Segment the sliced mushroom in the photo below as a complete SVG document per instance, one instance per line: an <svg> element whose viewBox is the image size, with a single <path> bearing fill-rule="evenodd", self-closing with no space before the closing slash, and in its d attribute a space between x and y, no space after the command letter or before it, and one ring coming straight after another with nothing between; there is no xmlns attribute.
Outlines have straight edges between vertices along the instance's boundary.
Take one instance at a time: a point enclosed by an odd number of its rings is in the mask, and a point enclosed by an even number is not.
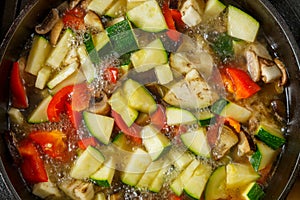
<svg viewBox="0 0 300 200"><path fill-rule="evenodd" d="M89 108L89 111L95 113L102 115L106 115L110 112L110 108L111 109L109 104L108 103L108 99L106 94L104 94L102 100L99 102L94 103L94 105Z"/></svg>
<svg viewBox="0 0 300 200"><path fill-rule="evenodd" d="M249 45L245 51L245 56L247 61L247 65L248 71L253 81L257 82L261 80L262 80L266 83L270 83L276 81L276 80L280 80L279 86L283 86L287 81L287 76L285 67L283 63L277 58L275 58L273 62L272 58L267 50L262 44L258 43L254 43L250 45Z"/></svg>
<svg viewBox="0 0 300 200"><path fill-rule="evenodd" d="M247 65L248 71L250 75L252 80L256 82L258 82L261 78L261 71L259 62L258 58L256 54L253 50L248 50L245 52L245 56L247 61Z"/></svg>
<svg viewBox="0 0 300 200"><path fill-rule="evenodd" d="M35 27L35 31L39 34L44 34L48 33L52 29L59 19L59 13L58 9L54 8L51 11L43 21L43 22Z"/></svg>
<svg viewBox="0 0 300 200"><path fill-rule="evenodd" d="M282 61L277 58L275 58L274 61L275 63L281 71L282 75L281 79L280 86L284 86L287 82L287 74L285 65L282 63Z"/></svg>
<svg viewBox="0 0 300 200"><path fill-rule="evenodd" d="M261 72L262 80L266 83L270 83L275 81L276 80L280 79L282 76L282 74L280 70L277 66L273 61L261 58L259 59L260 61Z"/></svg>
<svg viewBox="0 0 300 200"><path fill-rule="evenodd" d="M216 142L212 148L212 155L215 160L218 160L225 156L228 151L235 145L237 144L239 140L237 136L233 130L227 126L225 125L221 125L218 130L218 136Z"/></svg>
<svg viewBox="0 0 300 200"><path fill-rule="evenodd" d="M51 31L50 36L50 42L54 47L57 43L57 42L62 30L63 30L64 24L62 20L60 19L59 19L54 26Z"/></svg>
<svg viewBox="0 0 300 200"><path fill-rule="evenodd" d="M101 21L97 14L91 11L88 11L84 18L84 22L86 26L91 27L97 30L98 31L103 31L104 29Z"/></svg>
<svg viewBox="0 0 300 200"><path fill-rule="evenodd" d="M251 137L250 136L250 135L243 131L239 132L239 142L237 146L238 148L238 156L243 156L249 154L255 147L254 143Z"/></svg>
<svg viewBox="0 0 300 200"><path fill-rule="evenodd" d="M272 60L272 58L265 46L258 42L254 42L256 43L252 43L247 47L247 51L248 50L255 52L255 54L259 57L264 58L270 60Z"/></svg>

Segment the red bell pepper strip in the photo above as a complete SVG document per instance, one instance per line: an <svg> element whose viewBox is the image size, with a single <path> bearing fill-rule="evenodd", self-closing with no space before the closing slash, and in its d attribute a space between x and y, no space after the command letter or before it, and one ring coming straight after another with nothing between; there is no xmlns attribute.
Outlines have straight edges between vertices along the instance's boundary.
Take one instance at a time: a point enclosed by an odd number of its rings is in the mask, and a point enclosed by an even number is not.
<svg viewBox="0 0 300 200"><path fill-rule="evenodd" d="M60 120L60 114L64 111L65 107L65 102L68 101L69 101L70 96L68 96L72 93L73 89L73 86L71 85L72 86L67 86L58 91L52 98L49 104L47 109L47 113L49 121L54 122L59 122Z"/></svg>
<svg viewBox="0 0 300 200"><path fill-rule="evenodd" d="M27 108L29 105L27 96L26 91L25 84L24 86L24 81L21 76L19 64L18 62L14 62L13 65L11 72L10 83L10 87L12 95L12 106L13 106L17 108Z"/></svg>
<svg viewBox="0 0 300 200"><path fill-rule="evenodd" d="M91 96L88 89L87 85L84 83L80 84L67 86L58 91L52 98L52 99L49 104L47 109L47 113L49 121L54 122L59 122L60 120L60 114L66 111L66 105L67 103L71 104L72 110L75 111L81 111L85 109L89 106L89 103Z"/></svg>
<svg viewBox="0 0 300 200"><path fill-rule="evenodd" d="M83 9L79 7L76 7L70 10L67 10L63 15L62 19L65 26L70 28L80 30L84 30L85 28L84 19L85 13L84 9Z"/></svg>
<svg viewBox="0 0 300 200"><path fill-rule="evenodd" d="M116 84L118 79L119 73L119 72L118 68L114 67L110 67L106 69L107 79L108 79L110 83Z"/></svg>
<svg viewBox="0 0 300 200"><path fill-rule="evenodd" d="M155 126L158 130L160 130L166 126L167 125L166 120L166 116L164 107L162 105L158 104L157 107L156 111L150 116L151 124Z"/></svg>
<svg viewBox="0 0 300 200"><path fill-rule="evenodd" d="M175 23L175 26L177 30L184 30L186 28L186 24L183 22L182 17L182 16L179 10L175 9L169 9L171 10L171 14L173 19Z"/></svg>
<svg viewBox="0 0 300 200"><path fill-rule="evenodd" d="M18 148L20 154L22 158L23 159L21 164L20 167L23 177L28 183L33 183L31 184L42 182L47 182L48 178L44 164L44 163L38 150L34 144L29 140L26 140L22 141Z"/></svg>
<svg viewBox="0 0 300 200"><path fill-rule="evenodd" d="M96 139L93 137L87 137L89 138L84 138L78 141L78 147L83 150L84 150L89 146L94 146L94 147L98 145L96 144L98 144Z"/></svg>
<svg viewBox="0 0 300 200"><path fill-rule="evenodd" d="M164 3L162 9L163 14L166 22L169 29L166 33L170 39L171 39L176 42L177 40L178 42L181 36L181 32L180 34L176 29L174 19L173 20L171 9L169 7L168 3Z"/></svg>
<svg viewBox="0 0 300 200"><path fill-rule="evenodd" d="M239 99L249 98L250 97L256 93L261 89L259 85L255 83L247 73L241 69L236 68L232 67L226 67L225 70L226 73L232 82L234 87L234 93L236 98Z"/></svg>
<svg viewBox="0 0 300 200"><path fill-rule="evenodd" d="M134 123L129 127L126 124L122 118L118 113L113 110L111 110L111 115L114 119L116 124L124 134L131 137L133 141L137 143L137 144L141 144L142 142L142 140L140 136L141 127Z"/></svg>
<svg viewBox="0 0 300 200"><path fill-rule="evenodd" d="M226 71L226 68L223 68L219 69L219 70L221 77L223 83L226 90L231 93L233 94L235 91L235 87L231 79L228 75Z"/></svg>
<svg viewBox="0 0 300 200"><path fill-rule="evenodd" d="M78 111L73 110L72 107L71 103L67 102L66 101L65 107L66 105L66 112L68 117L72 124L75 129L78 129L80 127L82 120L83 116L82 118L82 113Z"/></svg>
<svg viewBox="0 0 300 200"><path fill-rule="evenodd" d="M52 131L35 131L30 133L28 137L42 148L43 152L53 158L55 158L63 160L63 158L67 149L66 139L66 135L62 132L60 131L54 130Z"/></svg>
<svg viewBox="0 0 300 200"><path fill-rule="evenodd" d="M89 89L87 84L86 83L82 83L80 84L74 85L72 93L70 94L71 96L71 101L72 109L75 111L82 111L87 108L88 108L90 101L91 97L91 93Z"/></svg>

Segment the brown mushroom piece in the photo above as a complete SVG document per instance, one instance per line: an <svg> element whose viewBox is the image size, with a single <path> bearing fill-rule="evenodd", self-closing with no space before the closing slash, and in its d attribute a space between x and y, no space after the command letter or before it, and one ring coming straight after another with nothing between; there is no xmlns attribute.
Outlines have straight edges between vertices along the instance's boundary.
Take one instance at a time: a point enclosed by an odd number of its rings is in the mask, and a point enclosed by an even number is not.
<svg viewBox="0 0 300 200"><path fill-rule="evenodd" d="M252 80L256 82L258 82L261 78L261 71L258 57L255 52L251 50L247 50L245 53L246 58L247 62L247 65L248 71L250 75Z"/></svg>
<svg viewBox="0 0 300 200"><path fill-rule="evenodd" d="M60 18L55 24L51 31L50 36L50 42L52 45L56 45L59 37L61 33L62 29L63 31L64 24L62 20Z"/></svg>
<svg viewBox="0 0 300 200"><path fill-rule="evenodd" d="M91 27L98 31L99 31L99 32L104 30L103 25L98 15L95 13L91 11L88 11L84 18L84 22L86 26Z"/></svg>
<svg viewBox="0 0 300 200"><path fill-rule="evenodd" d="M261 71L262 80L266 83L270 83L276 81L274 80L279 80L282 76L281 70L278 67L272 60L269 60L261 58L259 59L260 63Z"/></svg>
<svg viewBox="0 0 300 200"><path fill-rule="evenodd" d="M221 125L218 130L218 136L216 142L212 148L212 157L216 160L218 160L225 156L228 151L235 145L238 143L239 139L235 132L229 127L225 125Z"/></svg>
<svg viewBox="0 0 300 200"><path fill-rule="evenodd" d="M286 68L282 61L277 58L275 58L274 61L277 66L281 71L282 75L281 79L280 86L284 86L287 82L287 75Z"/></svg>
<svg viewBox="0 0 300 200"><path fill-rule="evenodd" d="M272 58L269 53L265 46L258 42L254 42L256 43L251 43L246 49L244 54L247 62L247 65L248 71L253 81L257 82L261 80L261 69L260 60L263 59L268 60L272 60Z"/></svg>
<svg viewBox="0 0 300 200"><path fill-rule="evenodd" d="M43 22L35 27L35 31L39 34L46 34L52 30L52 29L59 19L59 13L58 9L54 8L53 8L43 21Z"/></svg>
<svg viewBox="0 0 300 200"><path fill-rule="evenodd" d="M238 150L237 154L239 155L237 156L242 156L246 155L255 150L255 146L254 142L249 134L244 131L240 131L238 135L239 135L239 141L237 146Z"/></svg>
<svg viewBox="0 0 300 200"><path fill-rule="evenodd" d="M89 111L97 114L104 115L108 115L110 111L110 106L108 102L108 98L106 94L103 94L102 100L99 102L95 102L89 109Z"/></svg>

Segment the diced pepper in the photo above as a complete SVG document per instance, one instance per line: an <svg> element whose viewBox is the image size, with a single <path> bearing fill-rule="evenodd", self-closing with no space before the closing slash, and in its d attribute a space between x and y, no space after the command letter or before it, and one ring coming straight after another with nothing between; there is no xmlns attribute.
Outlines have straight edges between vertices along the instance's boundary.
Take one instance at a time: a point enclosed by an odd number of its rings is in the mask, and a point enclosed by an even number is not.
<svg viewBox="0 0 300 200"><path fill-rule="evenodd" d="M31 184L42 182L47 182L48 178L44 164L44 163L38 150L34 144L29 140L26 140L22 141L18 148L19 152L23 159L20 167L23 177L28 183L33 183Z"/></svg>
<svg viewBox="0 0 300 200"><path fill-rule="evenodd" d="M71 101L72 109L75 111L82 111L87 108L88 108L90 102L91 96L91 94L87 84L85 83L80 84L74 85L72 94L71 95Z"/></svg>
<svg viewBox="0 0 300 200"><path fill-rule="evenodd" d="M89 106L89 103L91 96L87 86L85 83L80 84L67 86L63 88L54 95L48 106L47 113L49 121L54 122L58 122L60 119L60 115L61 113L65 112L66 103L70 103L73 111L81 111L85 109Z"/></svg>
<svg viewBox="0 0 300 200"><path fill-rule="evenodd" d="M89 146L94 146L94 147L98 145L96 144L98 144L96 139L93 137L87 137L89 138L84 138L78 141L78 145L80 149L84 150Z"/></svg>
<svg viewBox="0 0 300 200"><path fill-rule="evenodd" d="M67 149L67 145L65 141L66 140L66 136L63 132L55 130L53 131L36 131L32 132L29 134L29 138L41 147L44 153L50 156L50 157L59 159L63 159L65 152Z"/></svg>
<svg viewBox="0 0 300 200"><path fill-rule="evenodd" d="M68 102L70 97L69 96L73 90L73 86L67 86L63 88L55 94L49 104L47 109L47 113L49 121L54 122L59 122L60 120L60 114L64 111L65 107L65 103L67 100Z"/></svg>
<svg viewBox="0 0 300 200"><path fill-rule="evenodd" d="M174 20L176 29L180 31L185 29L187 27L185 23L183 22L182 17L182 16L179 10L175 9L171 9L171 13L173 20Z"/></svg>
<svg viewBox="0 0 300 200"><path fill-rule="evenodd" d="M74 8L66 11L63 16L63 22L66 27L71 27L69 28L80 30L85 29L84 20L85 12L82 8L78 7L76 7Z"/></svg>
<svg viewBox="0 0 300 200"><path fill-rule="evenodd" d="M228 64L223 68L219 69L224 86L229 93L235 94L236 99L241 99L248 98L255 94L256 93L261 89L259 85L252 80L248 73L241 69L236 68L231 65L233 64Z"/></svg>
<svg viewBox="0 0 300 200"><path fill-rule="evenodd" d="M113 110L111 110L111 115L114 119L116 124L124 134L133 138L133 142L134 141L139 144L143 143L142 142L142 140L140 136L141 127L134 123L129 127L126 124L123 120L121 116L116 112Z"/></svg>
<svg viewBox="0 0 300 200"><path fill-rule="evenodd" d="M169 7L168 3L164 3L163 7L162 8L163 14L166 22L169 29L166 33L170 39L172 39L174 41L179 41L180 37L181 37L181 33L179 33L176 29L175 23L173 18L171 9ZM173 12L175 12L174 10Z"/></svg>
<svg viewBox="0 0 300 200"><path fill-rule="evenodd" d="M118 78L119 74L119 72L118 68L114 67L110 67L106 69L107 78L109 81L109 82L114 84L117 83Z"/></svg>
<svg viewBox="0 0 300 200"><path fill-rule="evenodd" d="M10 82L10 86L12 95L12 105L17 108L27 108L29 105L27 96L26 91L26 89L24 85L24 81L21 76L19 64L18 62L14 62L13 65L11 72Z"/></svg>
<svg viewBox="0 0 300 200"><path fill-rule="evenodd" d="M241 69L230 67L228 67L225 69L228 76L229 76L232 81L234 85L234 92L236 96L237 99L242 99L250 97L256 93L261 89L259 85L255 83L247 73Z"/></svg>
<svg viewBox="0 0 300 200"><path fill-rule="evenodd" d="M150 117L151 121L151 125L152 124L159 130L160 130L165 127L167 123L166 124L166 119L165 110L163 106L158 104L157 109L153 114L152 113Z"/></svg>
<svg viewBox="0 0 300 200"><path fill-rule="evenodd" d="M67 102L66 103L66 112L68 117L72 124L75 129L78 129L80 126L82 119L82 113L78 111L73 110L72 107L71 103Z"/></svg>

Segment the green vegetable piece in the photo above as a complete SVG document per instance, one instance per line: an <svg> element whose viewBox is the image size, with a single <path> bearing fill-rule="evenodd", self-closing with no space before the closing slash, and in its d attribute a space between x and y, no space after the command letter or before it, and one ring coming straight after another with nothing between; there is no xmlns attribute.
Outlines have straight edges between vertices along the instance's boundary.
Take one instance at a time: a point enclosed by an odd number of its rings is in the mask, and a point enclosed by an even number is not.
<svg viewBox="0 0 300 200"><path fill-rule="evenodd" d="M212 45L213 50L220 56L222 60L227 59L225 58L230 58L234 55L233 40L230 36L224 33L219 35L218 35L213 44Z"/></svg>
<svg viewBox="0 0 300 200"><path fill-rule="evenodd" d="M138 49L138 44L129 21L128 20L124 20L122 21L117 23L107 28L106 31L111 42L113 50L114 51L120 55L121 55L134 51Z"/></svg>
<svg viewBox="0 0 300 200"><path fill-rule="evenodd" d="M85 33L84 36L84 43L86 47L86 49L92 62L95 64L98 64L100 61L100 59L97 51L95 47L93 42L92 35L89 33Z"/></svg>

